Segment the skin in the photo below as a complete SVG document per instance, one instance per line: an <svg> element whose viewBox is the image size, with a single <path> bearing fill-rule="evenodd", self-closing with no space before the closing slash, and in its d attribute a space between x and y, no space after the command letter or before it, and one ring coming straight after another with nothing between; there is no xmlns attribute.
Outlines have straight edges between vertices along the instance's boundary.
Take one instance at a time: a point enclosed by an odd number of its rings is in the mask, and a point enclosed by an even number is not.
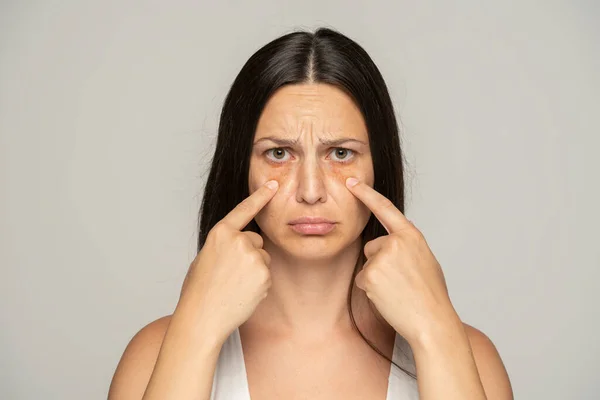
<svg viewBox="0 0 600 400"><path fill-rule="evenodd" d="M249 173L250 203L233 210L228 217L243 226L254 217L262 231L262 240L272 285L248 320L239 326L250 393L253 399L303 398L320 399L385 399L390 365L365 344L353 329L346 308L347 284L359 252L364 251L368 259L356 282L353 308L360 329L390 358L396 331L409 341L416 360L420 398L424 400L451 399L480 399L509 400L513 398L511 385L502 361L493 343L484 333L461 321L450 302L441 268L418 229L373 188L373 171L367 133L361 114L349 97L335 87L319 84L285 86L271 98L261 116L254 140ZM199 392L209 393L219 350L207 340L215 330L193 321L199 317L195 301L181 301L175 313L150 323L131 340L116 370L109 394L110 400L141 399L154 370L156 383L147 398L197 398ZM337 222L335 230L324 236L304 236L292 231L287 224L290 220L305 215L327 217ZM359 236L372 212L389 232L360 248ZM295 144L282 146L262 139L269 137L297 140ZM277 180L280 188L267 195L263 185L270 180ZM353 139L357 142L323 146L320 140ZM378 320L368 306L372 302L383 321ZM335 153L338 147L354 150L353 154ZM347 185L347 177L358 178L357 186ZM202 327L202 334L189 335ZM283 152L271 150L285 147Z"/></svg>
<svg viewBox="0 0 600 400"><path fill-rule="evenodd" d="M288 398L292 395L319 398L385 397L390 366L366 345L355 332L348 314L346 296L355 262L361 250L360 235L372 212L346 188L345 180L351 175L373 186L374 176L368 134L362 114L347 95L333 86L308 84L285 86L273 95L265 107L257 125L249 168L249 192L253 193L268 180L279 181L279 190L255 217L264 241L263 247L270 256L271 288L248 321L240 326L249 384L254 398ZM364 292L355 287L353 308L357 324L385 354L391 357L395 331L388 325L380 323L369 309ZM328 218L336 222L335 230L324 236L307 236L292 231L287 222L302 216L318 216ZM358 367L349 372L339 354L344 354L353 359ZM333 140L348 140L334 145L321 143ZM295 141L295 144L282 144L276 140ZM298 392L298 386L306 388L306 392ZM319 371L339 371L325 374Z"/></svg>
<svg viewBox="0 0 600 400"><path fill-rule="evenodd" d="M352 387L343 398L385 397L387 377L390 368L381 368L366 354L355 350L363 348L351 339L353 333L346 308L346 286L359 251L365 251L368 261L356 279L359 327L375 338L375 343L390 357L395 331L400 333L411 343L417 364L419 391L422 399L512 399L512 392L506 371L494 346L483 333L463 323L451 304L442 270L419 230L385 198L372 188L374 177L366 127L360 111L346 94L333 86L318 84L284 86L271 98L261 115L255 136L249 175L249 192L253 192L268 180L278 180L280 188L255 218L262 232L264 248L271 257L270 267L272 282L269 294L246 323L240 327L251 393L261 398L272 398L274 392L273 381L279 382L279 396L291 394L285 390L286 385L297 388L297 382L286 380L287 374L277 373L294 365L306 365L314 369L311 359L328 357L322 350L336 343L349 343L343 351L364 368L358 376L366 393L357 395L360 388ZM336 222L336 230L325 236L306 236L293 232L286 223L303 215L328 217ZM360 247L359 237L372 211L389 233ZM333 398L349 387L341 385L323 396L336 378L330 375L318 392L324 398ZM365 298L369 298L386 321L382 325L367 308ZM297 353L305 353L316 344L327 343L320 352L304 359ZM351 140L335 144L343 149L322 145L324 140ZM321 382L318 375L300 375L308 382ZM296 352L285 352L288 343L294 343ZM294 360L283 368L280 359ZM265 372L274 378L265 385ZM293 141L293 144L281 144L276 139ZM315 399L316 393L308 391L304 395ZM359 183L347 184L350 177ZM335 366L318 370L335 370ZM478 373L478 362L484 374ZM339 353L330 356L339 360Z"/></svg>
<svg viewBox="0 0 600 400"><path fill-rule="evenodd" d="M314 340L339 332L345 334L352 330L346 304L347 287L355 261L361 251L359 237L371 214L370 210L345 187L345 179L355 175L368 184L373 185L374 176L366 126L360 112L350 98L337 88L327 85L292 85L284 87L274 94L263 111L256 130L249 171L249 192L253 193L268 180L277 180L280 186L276 194L255 218L262 232L264 247L271 257L270 269L273 283L268 296L258 307L246 326L268 326L279 334ZM298 234L290 229L287 222L302 216L322 216L337 222L336 228L326 236L309 236ZM335 146L324 145L319 141L349 139ZM269 139L297 140L295 145L283 145Z"/></svg>

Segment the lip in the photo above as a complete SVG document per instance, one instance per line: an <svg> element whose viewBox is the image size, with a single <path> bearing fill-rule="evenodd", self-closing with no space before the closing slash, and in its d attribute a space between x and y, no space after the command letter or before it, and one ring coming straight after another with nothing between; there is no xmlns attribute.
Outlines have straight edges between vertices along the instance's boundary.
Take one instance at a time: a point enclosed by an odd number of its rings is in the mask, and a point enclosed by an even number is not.
<svg viewBox="0 0 600 400"><path fill-rule="evenodd" d="M289 222L291 229L298 233L309 235L324 235L332 231L336 227L336 222L322 217L310 217L306 216L304 217L298 218Z"/></svg>
<svg viewBox="0 0 600 400"><path fill-rule="evenodd" d="M332 231L336 227L336 223L326 223L306 224L300 223L302 224L294 224L290 225L291 229L298 233L309 235L324 235Z"/></svg>
<svg viewBox="0 0 600 400"><path fill-rule="evenodd" d="M289 222L290 225L303 224L335 224L335 221L330 220L326 218L320 217L309 217L308 216L304 217L298 218Z"/></svg>

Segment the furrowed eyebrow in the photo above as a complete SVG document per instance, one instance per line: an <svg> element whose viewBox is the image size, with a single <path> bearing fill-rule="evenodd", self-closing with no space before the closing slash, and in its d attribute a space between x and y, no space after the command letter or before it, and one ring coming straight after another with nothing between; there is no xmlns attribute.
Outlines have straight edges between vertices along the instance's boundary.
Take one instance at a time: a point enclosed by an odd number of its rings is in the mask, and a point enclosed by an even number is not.
<svg viewBox="0 0 600 400"><path fill-rule="evenodd" d="M272 136L267 136L269 137L264 137L253 143L257 144L264 141L270 141L276 143L277 145L284 146L293 146L297 144L299 140L295 139L285 139Z"/></svg>
<svg viewBox="0 0 600 400"><path fill-rule="evenodd" d="M272 136L267 136L269 137L264 137L256 141L254 144L257 144L263 141L271 141L281 146L294 146L298 143L298 139L285 139ZM337 139L319 139L321 144L331 146L337 146L347 142L355 142L360 144L367 145L365 142L356 139L350 138L341 138Z"/></svg>

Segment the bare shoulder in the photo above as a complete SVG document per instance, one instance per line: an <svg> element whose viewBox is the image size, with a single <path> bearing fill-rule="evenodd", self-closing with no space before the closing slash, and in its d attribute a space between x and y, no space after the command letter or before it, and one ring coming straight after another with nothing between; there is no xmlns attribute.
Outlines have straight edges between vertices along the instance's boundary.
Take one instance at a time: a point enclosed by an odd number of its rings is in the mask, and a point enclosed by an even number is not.
<svg viewBox="0 0 600 400"><path fill-rule="evenodd" d="M512 400L514 397L509 377L507 371L495 345L487 335L478 329L468 324L463 323L464 328L470 342L476 364L482 384L486 393L486 397L490 400Z"/></svg>
<svg viewBox="0 0 600 400"><path fill-rule="evenodd" d="M117 366L109 389L108 400L119 400L142 399L145 390L150 378L158 357L163 340L171 319L171 315L167 315L147 324L135 334L126 347L122 356Z"/></svg>

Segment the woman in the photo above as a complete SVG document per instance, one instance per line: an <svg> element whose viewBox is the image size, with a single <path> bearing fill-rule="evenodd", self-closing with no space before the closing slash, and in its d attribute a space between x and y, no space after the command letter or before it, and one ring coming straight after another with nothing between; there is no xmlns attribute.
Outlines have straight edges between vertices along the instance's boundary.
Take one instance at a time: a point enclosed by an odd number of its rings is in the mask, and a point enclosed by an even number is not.
<svg viewBox="0 0 600 400"><path fill-rule="evenodd" d="M198 254L188 271L175 312L147 325L129 342L115 373L109 393L110 400L149 399L345 399L512 399L512 391L505 368L492 342L481 332L461 321L450 301L442 271L420 231L404 216L403 161L393 107L383 78L368 54L355 42L335 31L321 28L314 33L296 32L279 37L256 52L245 64L233 84L223 106L216 149L201 208Z"/></svg>

